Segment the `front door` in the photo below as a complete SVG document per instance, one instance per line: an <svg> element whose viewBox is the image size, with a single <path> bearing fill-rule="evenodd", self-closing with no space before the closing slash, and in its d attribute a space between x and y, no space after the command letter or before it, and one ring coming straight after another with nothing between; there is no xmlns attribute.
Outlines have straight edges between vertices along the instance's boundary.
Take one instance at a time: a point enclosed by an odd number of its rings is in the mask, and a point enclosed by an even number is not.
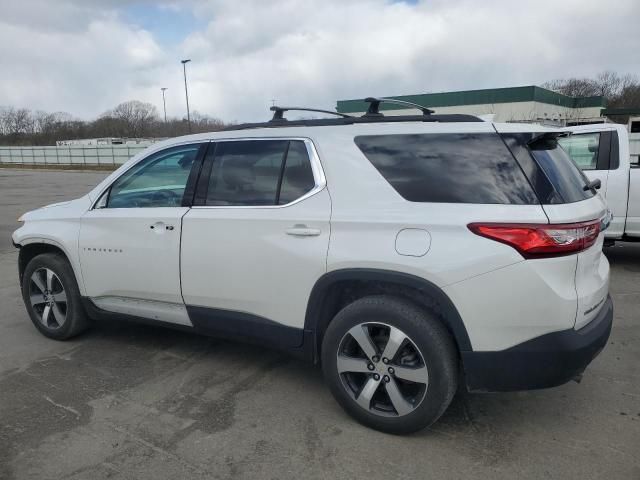
<svg viewBox="0 0 640 480"><path fill-rule="evenodd" d="M79 247L82 274L87 296L100 308L109 311L175 323L190 324L182 300L180 289L180 239L182 218L190 208L182 206L185 189L193 166L200 150L207 147L201 144L188 144L159 151L143 160L120 176L103 195L92 210L88 211L81 220Z"/></svg>
<svg viewBox="0 0 640 480"><path fill-rule="evenodd" d="M330 201L321 167L312 144L307 140L266 140L217 142L207 153L193 208L183 217L182 248L182 289L185 302L193 324L214 334L258 340L262 343L294 348L302 343L303 327L308 298L316 280L325 272L329 235Z"/></svg>

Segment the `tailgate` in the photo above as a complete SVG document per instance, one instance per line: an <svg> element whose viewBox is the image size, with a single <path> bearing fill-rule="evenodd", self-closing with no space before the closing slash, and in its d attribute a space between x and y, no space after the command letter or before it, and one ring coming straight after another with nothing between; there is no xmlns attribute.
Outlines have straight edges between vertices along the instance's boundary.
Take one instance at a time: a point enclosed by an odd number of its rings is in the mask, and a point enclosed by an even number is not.
<svg viewBox="0 0 640 480"><path fill-rule="evenodd" d="M578 253L575 280L577 299L577 314L574 328L579 329L591 321L599 312L607 297L609 286L609 266L608 261L602 251L605 233L601 232L596 243L586 250ZM597 195L589 199L574 203L555 205L544 205L543 207L551 223L571 223L596 219L605 217L607 210L605 203L600 196Z"/></svg>
<svg viewBox="0 0 640 480"><path fill-rule="evenodd" d="M598 314L606 299L609 285L609 264L602 252L604 237L603 229L608 226L610 215L603 199L596 191L585 176L558 143L558 139L563 133L539 127L527 126L532 130L527 132L523 126L501 125L498 130L532 183L551 225L561 225L585 222L600 222L600 232L594 244L575 254L576 262L574 284L576 293L577 313L574 327L579 328L585 325ZM587 228L579 225L573 228ZM573 235L581 235L582 231Z"/></svg>

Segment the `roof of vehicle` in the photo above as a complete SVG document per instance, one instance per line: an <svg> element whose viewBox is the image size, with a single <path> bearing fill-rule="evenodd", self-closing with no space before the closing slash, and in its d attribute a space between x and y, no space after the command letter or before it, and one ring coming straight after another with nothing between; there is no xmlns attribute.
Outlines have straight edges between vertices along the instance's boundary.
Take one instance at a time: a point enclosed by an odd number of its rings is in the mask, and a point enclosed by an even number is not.
<svg viewBox="0 0 640 480"><path fill-rule="evenodd" d="M615 130L619 131L627 131L627 126L622 124L612 123L598 123L596 124L587 124L575 126L567 127L566 126L564 130L575 132L582 132L586 133L588 132L611 131Z"/></svg>
<svg viewBox="0 0 640 480"><path fill-rule="evenodd" d="M266 122L261 124L255 124L250 128L226 129L171 138L154 144L145 151L145 156L152 152L168 146L201 141L211 141L227 139L254 138L317 138L340 135L372 135L391 134L452 133L509 132L542 132L563 131L563 129L536 124L516 123L497 123L481 121L477 119L463 122L429 121L423 121L421 116L402 117L403 121L397 121L395 117L388 116L373 122L360 122L346 123L338 122L316 123L311 127L306 123L296 121L284 122L278 125L270 125Z"/></svg>

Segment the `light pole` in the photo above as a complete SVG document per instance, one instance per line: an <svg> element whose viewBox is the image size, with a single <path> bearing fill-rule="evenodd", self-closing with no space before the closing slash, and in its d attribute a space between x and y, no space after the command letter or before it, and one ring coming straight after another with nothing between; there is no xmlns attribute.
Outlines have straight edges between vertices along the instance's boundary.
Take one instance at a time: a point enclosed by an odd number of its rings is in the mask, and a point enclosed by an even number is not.
<svg viewBox="0 0 640 480"><path fill-rule="evenodd" d="M187 114L188 128L190 134L191 132L190 114L189 107L188 90L187 86L186 71L186 63L190 62L192 60L188 59L182 59L181 62L183 66L184 81L185 89L186 104L187 110Z"/></svg>
<svg viewBox="0 0 640 480"><path fill-rule="evenodd" d="M161 87L162 94L163 100L164 118L164 122L167 123L166 110L165 91L169 88L167 87Z"/></svg>

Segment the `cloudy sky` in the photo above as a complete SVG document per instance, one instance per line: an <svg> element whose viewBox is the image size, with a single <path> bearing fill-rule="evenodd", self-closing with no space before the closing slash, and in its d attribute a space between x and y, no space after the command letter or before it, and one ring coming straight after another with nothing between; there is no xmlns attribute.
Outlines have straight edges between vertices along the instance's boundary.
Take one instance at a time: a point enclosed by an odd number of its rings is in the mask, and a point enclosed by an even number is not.
<svg viewBox="0 0 640 480"><path fill-rule="evenodd" d="M537 0L533 1L495 0L193 0L158 2L123 0L0 0L0 105L68 112L79 118L91 118L125 100L137 99L154 103L162 111L161 87L167 87L167 109L170 116L184 116L184 89L180 59L189 57L188 76L192 109L230 121L264 120L273 98L282 105L309 105L333 109L337 99L536 84L558 77L593 75L605 69L640 75L640 0Z"/></svg>

